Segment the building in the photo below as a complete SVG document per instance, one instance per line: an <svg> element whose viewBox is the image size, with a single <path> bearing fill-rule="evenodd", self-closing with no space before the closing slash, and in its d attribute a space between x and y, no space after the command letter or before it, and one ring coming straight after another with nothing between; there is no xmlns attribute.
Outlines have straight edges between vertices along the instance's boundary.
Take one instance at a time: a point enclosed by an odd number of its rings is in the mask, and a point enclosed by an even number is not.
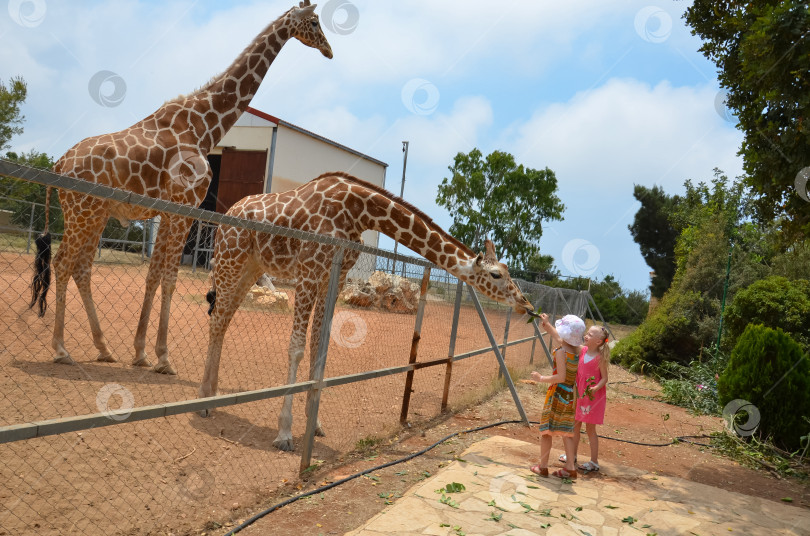
<svg viewBox="0 0 810 536"><path fill-rule="evenodd" d="M249 107L208 156L213 175L209 191L199 208L224 213L236 202L246 196L262 193L276 193L293 189L328 171L344 171L373 184L384 187L385 183L387 164L329 139L258 110ZM189 235L184 252L184 262L192 264L194 249L198 251L197 264L207 265L211 247L198 244L211 244L210 232L203 226L199 231L195 222ZM377 247L379 238L377 231L366 231L362 237L364 244Z"/></svg>

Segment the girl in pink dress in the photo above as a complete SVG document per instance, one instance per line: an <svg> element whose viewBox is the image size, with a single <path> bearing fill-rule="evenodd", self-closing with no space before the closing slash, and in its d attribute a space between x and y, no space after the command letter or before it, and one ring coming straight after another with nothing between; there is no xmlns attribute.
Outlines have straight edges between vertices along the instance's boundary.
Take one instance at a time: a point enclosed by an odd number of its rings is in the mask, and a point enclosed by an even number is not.
<svg viewBox="0 0 810 536"><path fill-rule="evenodd" d="M576 453L580 438L582 423L585 423L591 452L590 461L578 467L586 472L599 471L598 458L598 438L595 426L603 424L606 402L606 387L608 380L608 369L610 354L610 349L608 343L608 332L604 327L592 326L584 336L584 344L580 351L577 372L577 399L574 429L574 452Z"/></svg>

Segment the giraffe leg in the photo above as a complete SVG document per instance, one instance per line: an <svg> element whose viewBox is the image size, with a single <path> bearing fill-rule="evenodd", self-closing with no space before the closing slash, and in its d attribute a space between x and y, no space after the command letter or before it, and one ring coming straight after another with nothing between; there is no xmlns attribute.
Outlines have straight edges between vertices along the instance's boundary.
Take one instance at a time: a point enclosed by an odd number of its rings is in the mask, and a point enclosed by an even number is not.
<svg viewBox="0 0 810 536"><path fill-rule="evenodd" d="M152 367L145 350L146 344L146 333L153 303L155 294L160 282L160 276L165 258L165 246L161 244L165 243L165 236L162 225L158 230L158 235L155 241L155 245L146 278L145 285L145 294L143 303L141 308L139 320L134 341L135 357L132 363L133 366L145 367ZM157 247L159 242L162 247Z"/></svg>
<svg viewBox="0 0 810 536"><path fill-rule="evenodd" d="M76 256L68 254L68 250L73 249L73 235L70 231L66 221L63 239L53 259L52 266L54 272L55 284L55 321L52 342L52 346L55 352L54 362L71 365L76 364L64 346L64 336L66 301L66 294L68 283L72 275L73 260Z"/></svg>
<svg viewBox="0 0 810 536"><path fill-rule="evenodd" d="M108 218L108 212L98 205L99 201L74 195L62 204L80 210L90 203L93 215L83 221L80 230L72 217L74 210L68 209L66 216L65 231L62 242L54 258L54 270L56 274L56 315L52 345L56 352L54 362L64 364L76 364L64 346L64 332L67 286L71 276L75 280L89 320L94 343L99 352L98 359L102 361L116 361L111 353L101 330L91 292L91 269L97 245Z"/></svg>
<svg viewBox="0 0 810 536"><path fill-rule="evenodd" d="M301 277L296 287L294 310L293 328L288 350L289 364L287 384L292 384L296 382L297 369L305 353L307 328L309 319L315 299L315 292L304 283L305 278ZM282 409L278 419L279 431L277 437L273 442L274 447L288 452L294 449L291 429L292 425L292 415L293 395L286 395L284 399Z"/></svg>
<svg viewBox="0 0 810 536"><path fill-rule="evenodd" d="M314 307L314 311L312 321L310 341L310 365L309 378L312 379L314 377L317 360L317 354L320 341L320 334L323 323L325 296L320 295ZM315 432L315 435L325 437L325 432L318 416ZM306 410L308 415L312 400L312 391L308 391L306 401Z"/></svg>
<svg viewBox="0 0 810 536"><path fill-rule="evenodd" d="M260 275L264 269L248 262L248 254L244 252L239 252L236 257L230 257L226 260L219 260L215 265L213 279L216 292L215 304L209 323L209 345L204 374L199 391L199 398L214 396L217 392L219 366L225 333L235 313L238 309L249 289ZM204 417L209 416L210 410L203 410L199 413Z"/></svg>
<svg viewBox="0 0 810 536"><path fill-rule="evenodd" d="M158 331L155 348L155 352L159 362L153 368L154 372L175 375L176 371L169 361L168 344L168 333L172 296L175 290L182 251L193 220L186 218L172 219L171 236L166 246L166 255L162 272L161 291L161 306Z"/></svg>
<svg viewBox="0 0 810 536"><path fill-rule="evenodd" d="M150 366L145 350L146 332L158 284L161 284L161 307L158 334L155 349L158 361L153 370L160 373L177 374L168 357L168 325L170 316L171 300L175 288L181 253L185 238L191 225L191 219L165 215L159 229L152 262L147 275L146 288L134 344L136 355L132 365L139 366Z"/></svg>
<svg viewBox="0 0 810 536"><path fill-rule="evenodd" d="M328 288L328 284L325 282L321 285L320 294L314 308L314 313L312 319L310 342L310 378L314 378L318 348L320 344L320 337L325 311L325 299ZM356 258L351 257L347 257L339 280L338 289L342 289L344 285L349 268L354 265ZM319 417L316 424L315 435L325 437L325 433ZM306 405L308 414L311 402L312 390L307 393L307 400Z"/></svg>

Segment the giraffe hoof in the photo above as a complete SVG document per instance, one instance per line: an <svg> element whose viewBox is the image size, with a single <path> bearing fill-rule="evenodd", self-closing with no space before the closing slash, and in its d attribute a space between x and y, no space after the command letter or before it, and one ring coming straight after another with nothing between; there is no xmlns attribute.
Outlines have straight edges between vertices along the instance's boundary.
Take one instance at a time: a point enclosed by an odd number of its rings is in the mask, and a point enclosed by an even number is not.
<svg viewBox="0 0 810 536"><path fill-rule="evenodd" d="M54 357L54 363L70 365L75 365L76 363L75 362L70 355L63 355L65 356L60 356Z"/></svg>
<svg viewBox="0 0 810 536"><path fill-rule="evenodd" d="M159 363L155 365L152 369L156 373L172 375L177 375L177 373L170 363L165 362L163 363Z"/></svg>
<svg viewBox="0 0 810 536"><path fill-rule="evenodd" d="M145 356L140 358L137 358L133 361L132 366L139 367L151 367L152 365Z"/></svg>
<svg viewBox="0 0 810 536"><path fill-rule="evenodd" d="M97 358L98 363L99 362L104 362L113 363L117 362L117 360L114 356L110 355L106 355L100 354Z"/></svg>
<svg viewBox="0 0 810 536"><path fill-rule="evenodd" d="M209 408L205 409L204 409L199 412L200 417L205 418L209 417L211 414L211 409Z"/></svg>
<svg viewBox="0 0 810 536"><path fill-rule="evenodd" d="M294 450L294 444L292 439L284 439L278 438L273 441L273 445L278 449L284 451L290 452Z"/></svg>
<svg viewBox="0 0 810 536"><path fill-rule="evenodd" d="M321 427L317 427L315 431L315 436L324 437L326 437L326 435L322 428Z"/></svg>

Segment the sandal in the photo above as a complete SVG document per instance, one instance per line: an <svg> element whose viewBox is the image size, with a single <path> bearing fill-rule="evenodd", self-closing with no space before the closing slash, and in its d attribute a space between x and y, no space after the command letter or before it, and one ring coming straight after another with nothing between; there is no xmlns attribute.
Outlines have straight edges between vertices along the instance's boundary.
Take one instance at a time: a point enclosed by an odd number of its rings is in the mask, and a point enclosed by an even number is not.
<svg viewBox="0 0 810 536"><path fill-rule="evenodd" d="M565 463L567 462L567 458L566 454L561 454L558 459L561 463ZM575 466L577 462L576 456L574 460Z"/></svg>
<svg viewBox="0 0 810 536"><path fill-rule="evenodd" d="M566 469L559 469L550 474L555 477L573 480L577 479L577 470L570 471Z"/></svg>
<svg viewBox="0 0 810 536"><path fill-rule="evenodd" d="M579 468L587 473L590 472L594 472L599 471L600 468L597 462L589 461L581 465L579 465Z"/></svg>
<svg viewBox="0 0 810 536"><path fill-rule="evenodd" d="M530 467L530 471L538 475L538 476L547 477L549 476L548 468L546 467L541 467L538 465L534 465Z"/></svg>

